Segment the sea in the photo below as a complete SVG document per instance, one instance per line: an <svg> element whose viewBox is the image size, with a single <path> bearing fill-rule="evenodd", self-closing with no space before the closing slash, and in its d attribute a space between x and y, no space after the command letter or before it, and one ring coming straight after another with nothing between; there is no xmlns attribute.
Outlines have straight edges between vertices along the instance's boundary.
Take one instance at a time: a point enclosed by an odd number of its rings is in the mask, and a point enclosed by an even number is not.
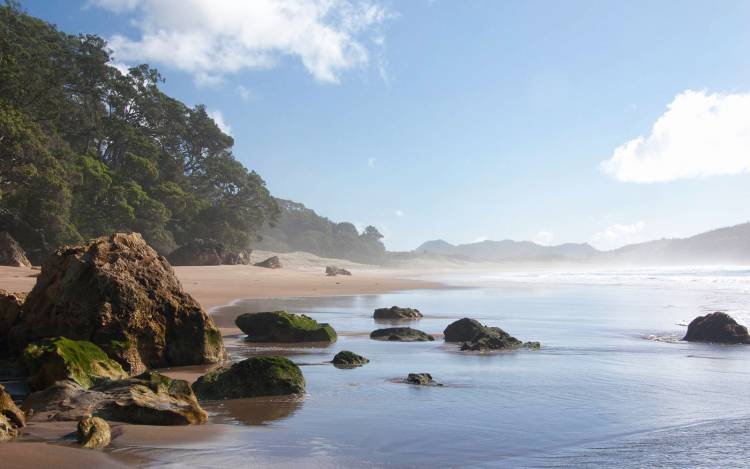
<svg viewBox="0 0 750 469"><path fill-rule="evenodd" d="M696 316L723 310L747 325L750 319L750 268L689 268L538 272L489 272L439 276L452 288L360 296L243 300L214 312L218 323L228 325L238 313L281 309L305 314L332 325L339 333L338 341L326 347L263 347L243 341L241 334L226 342L233 361L258 354L281 354L300 364L308 389L303 397L247 399L206 404L212 420L222 431L211 441L175 445L119 449L145 455L158 467L479 467L714 467L750 467L750 346L682 342L688 323ZM462 352L441 339L446 325L465 316L503 329L523 341L540 341L542 349L492 353ZM404 343L369 340L370 331L390 324L374 322L373 309L394 305L418 308L425 316L407 325L437 336L434 342ZM339 350L349 350L370 358L370 364L354 369L337 369L328 363ZM428 372L443 386L413 386L401 381L410 372Z"/></svg>

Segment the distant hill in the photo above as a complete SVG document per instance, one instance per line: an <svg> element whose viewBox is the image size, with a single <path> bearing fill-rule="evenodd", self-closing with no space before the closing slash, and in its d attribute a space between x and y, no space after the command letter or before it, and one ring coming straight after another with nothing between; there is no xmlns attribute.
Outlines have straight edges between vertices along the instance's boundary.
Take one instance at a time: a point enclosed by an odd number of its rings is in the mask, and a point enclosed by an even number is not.
<svg viewBox="0 0 750 469"><path fill-rule="evenodd" d="M554 246L544 246L528 241L487 241L457 245L453 245L443 240L436 240L425 242L412 252L416 254L437 254L467 260L491 262L516 261L565 261L635 265L685 265L750 264L750 222L739 225L717 229L687 238L664 239L629 245L610 251L600 251L587 244L577 244L571 243Z"/></svg>

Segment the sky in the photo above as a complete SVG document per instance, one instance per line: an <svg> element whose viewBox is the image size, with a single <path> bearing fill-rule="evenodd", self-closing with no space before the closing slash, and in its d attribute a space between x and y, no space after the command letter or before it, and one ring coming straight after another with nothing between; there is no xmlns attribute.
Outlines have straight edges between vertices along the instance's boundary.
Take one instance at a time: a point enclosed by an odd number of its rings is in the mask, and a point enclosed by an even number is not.
<svg viewBox="0 0 750 469"><path fill-rule="evenodd" d="M164 91L190 105L205 104L219 126L235 137L234 156L261 175L274 195L298 201L335 221L350 221L361 228L371 223L380 229L389 250L410 250L432 238L460 244L487 239L531 240L544 244L585 241L603 250L662 237L681 237L750 220L750 1L617 1L341 0L68 0L24 0L22 8L70 33L95 33L108 40L116 67L150 63L165 76Z"/></svg>

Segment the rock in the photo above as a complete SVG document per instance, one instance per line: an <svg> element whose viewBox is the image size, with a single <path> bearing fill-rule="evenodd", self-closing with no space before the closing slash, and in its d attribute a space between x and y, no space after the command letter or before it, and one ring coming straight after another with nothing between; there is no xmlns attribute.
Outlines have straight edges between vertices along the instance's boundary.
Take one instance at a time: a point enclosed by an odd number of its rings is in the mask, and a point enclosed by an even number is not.
<svg viewBox="0 0 750 469"><path fill-rule="evenodd" d="M36 228L27 223L17 212L5 209L0 209L0 231L7 231L11 237L23 244L25 250L25 254L32 264L37 265L41 264L43 258L53 251L53 247L47 242L44 232L44 230Z"/></svg>
<svg viewBox="0 0 750 469"><path fill-rule="evenodd" d="M729 344L750 344L750 336L746 327L739 324L728 314L720 312L716 312L695 318L689 325L685 336L683 340L688 341L711 342Z"/></svg>
<svg viewBox="0 0 750 469"><path fill-rule="evenodd" d="M35 286L27 298L19 318L9 334L11 350L19 354L28 344L43 338L60 336L75 340L88 340L101 348L133 375L149 368L214 363L225 357L221 334L211 318L195 300L183 290L169 263L146 244L140 234L118 234L94 239L85 245L60 249L45 261Z"/></svg>
<svg viewBox="0 0 750 469"><path fill-rule="evenodd" d="M333 365L339 367L345 367L347 368L361 366L365 364L369 363L369 359L362 356L354 353L350 351L341 351L335 355L332 361Z"/></svg>
<svg viewBox="0 0 750 469"><path fill-rule="evenodd" d="M339 275L350 276L352 275L351 272L345 269L334 266L327 266L325 270L326 275L329 276L335 276Z"/></svg>
<svg viewBox="0 0 750 469"><path fill-rule="evenodd" d="M13 425L4 415L0 414L0 443L4 442L8 442L13 440L18 437L19 433L18 428Z"/></svg>
<svg viewBox="0 0 750 469"><path fill-rule="evenodd" d="M23 249L19 243L6 231L2 231L0 234L0 265L18 267L26 267L30 268L31 264L27 258Z"/></svg>
<svg viewBox="0 0 750 469"><path fill-rule="evenodd" d="M421 331L407 327L396 327L394 328L388 328L375 330L371 333L370 338L375 340L396 341L410 342L419 341L433 341L434 337Z"/></svg>
<svg viewBox="0 0 750 469"><path fill-rule="evenodd" d="M324 342L331 343L337 340L337 335L334 329L327 323L319 323L308 316L281 311L271 312L247 313L237 316L235 323L247 336L247 340L253 342L270 342L285 343L308 342Z"/></svg>
<svg viewBox="0 0 750 469"><path fill-rule="evenodd" d="M10 423L12 425L17 428L21 428L25 426L26 420L24 412L17 407L10 394L6 391L4 386L0 384L0 415L3 415Z"/></svg>
<svg viewBox="0 0 750 469"><path fill-rule="evenodd" d="M75 382L85 389L102 380L115 380L127 378L127 374L117 362L108 357L101 348L88 341L76 341L61 337L57 337L30 344L24 350L21 359L30 376L28 383L31 390L41 390L53 384L57 381L68 379Z"/></svg>
<svg viewBox="0 0 750 469"><path fill-rule="evenodd" d="M397 306L393 306L389 308L380 308L375 310L373 315L374 319L403 320L415 320L423 317L419 310L411 308L402 308Z"/></svg>
<svg viewBox="0 0 750 469"><path fill-rule="evenodd" d="M109 445L111 440L111 432L109 424L104 420L98 417L93 417L90 415L86 415L78 422L77 429L77 440L80 445L86 448L103 448Z"/></svg>
<svg viewBox="0 0 750 469"><path fill-rule="evenodd" d="M417 385L430 386L442 386L442 384L435 382L432 377L429 373L410 373L404 381L405 383Z"/></svg>
<svg viewBox="0 0 750 469"><path fill-rule="evenodd" d="M208 416L200 406L189 384L183 380L173 380L156 372L147 372L131 378L99 384L87 390L70 380L60 381L41 391L30 394L23 403L22 407L32 421L59 420L77 420L89 414L110 420L147 425L183 425L204 423Z"/></svg>
<svg viewBox="0 0 750 469"><path fill-rule="evenodd" d="M21 311L22 306L26 296L26 293L13 293L0 289L0 352L4 352L7 348L7 336L11 328L18 317Z"/></svg>
<svg viewBox="0 0 750 469"><path fill-rule="evenodd" d="M461 342L460 350L465 351L479 351L515 349L525 346L531 349L538 349L541 345L537 342L527 342L526 344L509 334L500 328L485 326L473 319L468 318L464 318L449 325L444 331L444 340L447 342Z"/></svg>
<svg viewBox="0 0 750 469"><path fill-rule="evenodd" d="M289 359L279 356L260 356L246 359L227 367L220 367L200 377L192 386L193 390L199 399L213 400L297 394L304 392L305 386L305 381L300 368Z"/></svg>
<svg viewBox="0 0 750 469"><path fill-rule="evenodd" d="M225 248L221 243L199 239L195 239L180 247L167 256L170 264L176 266L232 265L242 264L246 265L250 263L250 250L231 251Z"/></svg>
<svg viewBox="0 0 750 469"><path fill-rule="evenodd" d="M227 265L249 265L251 257L251 250L241 250L237 251L224 251L222 258L222 264Z"/></svg>
<svg viewBox="0 0 750 469"><path fill-rule="evenodd" d="M277 269L282 268L281 260L277 256L272 256L261 262L253 264L258 267L261 267L273 269Z"/></svg>

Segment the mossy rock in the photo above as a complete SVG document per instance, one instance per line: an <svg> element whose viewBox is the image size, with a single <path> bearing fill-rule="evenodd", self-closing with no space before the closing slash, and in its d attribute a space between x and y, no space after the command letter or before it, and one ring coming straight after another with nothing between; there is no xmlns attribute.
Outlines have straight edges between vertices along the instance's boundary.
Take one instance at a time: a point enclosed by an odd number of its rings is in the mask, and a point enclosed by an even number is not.
<svg viewBox="0 0 750 469"><path fill-rule="evenodd" d="M105 352L96 345L87 341L78 341L61 337L57 337L30 344L24 349L21 359L30 376L28 381L29 387L33 390L43 389L60 380L68 379L77 383L84 388L88 388L103 380L115 380L127 378L127 374L119 364L107 356Z"/></svg>
<svg viewBox="0 0 750 469"><path fill-rule="evenodd" d="M199 399L213 400L297 394L304 392L305 382L303 375L299 367L287 358L278 356L261 356L247 359L227 367L220 367L200 377L192 386L194 392Z"/></svg>
<svg viewBox="0 0 750 469"><path fill-rule="evenodd" d="M78 422L76 435L79 445L85 448L103 448L109 445L111 441L111 430L109 425L106 421L99 417L94 417L87 415Z"/></svg>
<svg viewBox="0 0 750 469"><path fill-rule="evenodd" d="M422 331L407 327L395 327L375 330L370 334L370 338L374 340L407 342L430 341L435 341L433 336Z"/></svg>
<svg viewBox="0 0 750 469"><path fill-rule="evenodd" d="M237 317L235 323L247 336L247 340L253 342L268 342L285 343L308 342L320 342L331 343L336 341L337 335L334 329L327 323L319 323L313 319L303 314L296 314L283 311L270 312L246 313Z"/></svg>
<svg viewBox="0 0 750 469"><path fill-rule="evenodd" d="M333 365L337 367L346 368L361 366L365 364L369 363L369 359L362 356L354 353L350 351L341 351L335 355L332 361Z"/></svg>

